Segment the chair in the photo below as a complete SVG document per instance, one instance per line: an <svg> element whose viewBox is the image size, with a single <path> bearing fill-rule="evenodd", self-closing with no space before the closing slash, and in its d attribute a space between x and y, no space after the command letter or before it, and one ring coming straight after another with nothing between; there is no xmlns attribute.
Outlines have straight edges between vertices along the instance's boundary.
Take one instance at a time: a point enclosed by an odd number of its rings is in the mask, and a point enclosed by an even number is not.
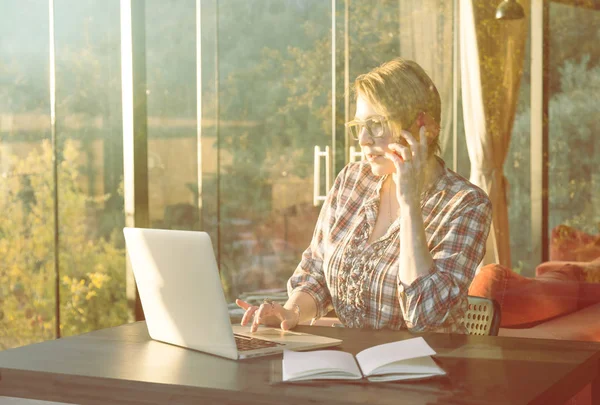
<svg viewBox="0 0 600 405"><path fill-rule="evenodd" d="M465 319L465 325L470 335L484 335L497 336L499 331L501 316L501 310L499 304L495 300L487 298L472 296L468 296L468 310Z"/></svg>

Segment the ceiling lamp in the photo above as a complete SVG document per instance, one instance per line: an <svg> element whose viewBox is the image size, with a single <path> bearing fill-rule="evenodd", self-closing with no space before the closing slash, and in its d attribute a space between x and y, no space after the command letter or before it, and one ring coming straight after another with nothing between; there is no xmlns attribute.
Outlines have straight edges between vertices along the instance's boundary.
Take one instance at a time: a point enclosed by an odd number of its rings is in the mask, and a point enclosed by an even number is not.
<svg viewBox="0 0 600 405"><path fill-rule="evenodd" d="M496 13L495 18L499 20L510 20L521 19L525 16L523 7L515 0L503 0L496 9Z"/></svg>

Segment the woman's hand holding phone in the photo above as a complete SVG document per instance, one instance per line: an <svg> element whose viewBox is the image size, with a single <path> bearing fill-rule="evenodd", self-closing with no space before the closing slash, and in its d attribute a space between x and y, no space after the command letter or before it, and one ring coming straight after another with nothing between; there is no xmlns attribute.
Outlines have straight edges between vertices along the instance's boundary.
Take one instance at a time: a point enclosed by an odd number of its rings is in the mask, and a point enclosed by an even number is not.
<svg viewBox="0 0 600 405"><path fill-rule="evenodd" d="M428 127L432 127L434 123L430 116L421 112L411 129L418 131L418 141L410 131L404 130L400 131L401 141L387 145L391 152L387 152L386 155L394 164L397 171L393 174L396 185L396 192L399 204L410 204L415 198L419 199L424 178L424 174L429 152L429 142L432 132L428 131Z"/></svg>

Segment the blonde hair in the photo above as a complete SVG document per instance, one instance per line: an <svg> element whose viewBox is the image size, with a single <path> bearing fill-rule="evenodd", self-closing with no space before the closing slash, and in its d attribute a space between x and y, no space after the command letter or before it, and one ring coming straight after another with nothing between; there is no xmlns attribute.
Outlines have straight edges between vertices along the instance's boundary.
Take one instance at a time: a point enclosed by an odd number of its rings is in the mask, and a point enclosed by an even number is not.
<svg viewBox="0 0 600 405"><path fill-rule="evenodd" d="M432 80L416 62L400 58L396 58L368 72L357 77L354 83L354 89L357 98L360 94L369 102L378 113L388 118L392 131L397 135L403 128L410 128L420 112L424 112L431 116L439 127L441 118L441 100L438 92ZM436 138L430 146L430 153L440 152L439 131L437 131Z"/></svg>

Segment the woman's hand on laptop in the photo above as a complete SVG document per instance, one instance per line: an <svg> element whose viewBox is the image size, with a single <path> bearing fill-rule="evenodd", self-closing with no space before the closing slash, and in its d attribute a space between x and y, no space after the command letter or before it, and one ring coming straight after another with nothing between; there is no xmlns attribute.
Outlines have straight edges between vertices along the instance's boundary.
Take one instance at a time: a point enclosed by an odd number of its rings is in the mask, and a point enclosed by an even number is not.
<svg viewBox="0 0 600 405"><path fill-rule="evenodd" d="M252 320L251 328L251 332L255 332L260 324L277 327L278 326L283 330L288 330L293 328L298 324L299 317L297 312L285 308L278 303L274 302L266 302L260 305L261 306L252 305L240 299L236 299L236 304L246 311L241 321L241 325L245 326Z"/></svg>

